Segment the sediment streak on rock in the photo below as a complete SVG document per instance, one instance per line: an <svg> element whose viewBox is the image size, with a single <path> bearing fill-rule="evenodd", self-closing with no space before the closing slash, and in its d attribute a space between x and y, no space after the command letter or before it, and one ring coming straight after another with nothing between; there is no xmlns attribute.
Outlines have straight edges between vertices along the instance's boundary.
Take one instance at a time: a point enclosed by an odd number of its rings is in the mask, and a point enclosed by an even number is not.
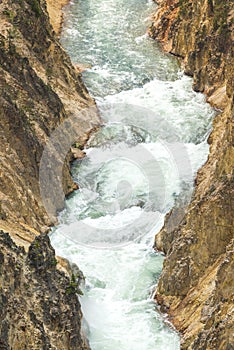
<svg viewBox="0 0 234 350"><path fill-rule="evenodd" d="M30 349L76 349L84 350L88 347L81 334L81 310L75 287L77 283L69 271L68 264L61 259L56 258L48 237L40 234L47 231L52 222L44 207L40 194L39 181L39 166L43 150L53 131L66 120L78 115L80 111L92 106L95 111L95 103L89 95L76 68L72 64L68 56L59 43L50 23L45 0L3 0L0 4L0 156L1 160L0 179L0 348L17 350ZM76 128L78 132L76 142L81 146L85 143L92 128L100 123L98 113L93 112L91 116L87 115L86 121L78 121ZM64 162L62 178L64 193L69 194L74 188L69 165L70 157L68 148L68 155ZM62 202L54 201L54 210L60 210L63 206ZM56 186L51 186L50 191L51 198L56 198ZM56 176L56 166L53 174Z"/></svg>
<svg viewBox="0 0 234 350"><path fill-rule="evenodd" d="M234 342L234 314L233 310L234 294L234 281L233 277L234 265L234 221L233 217L234 209L234 181L233 177L234 161L234 132L233 126L234 118L233 95L234 82L233 29L233 1L208 0L204 1L176 0L159 0L157 12L154 16L152 25L149 31L151 36L162 43L165 50L177 56L182 58L186 73L194 77L194 89L205 93L209 102L214 106L222 111L216 117L213 124L213 130L209 138L210 152L206 163L197 173L195 192L191 203L188 207L186 215L179 227L172 227L175 220L176 210L172 210L167 216L162 231L156 236L155 246L166 254L163 270L156 292L156 299L161 306L162 311L167 312L175 326L182 334L182 349L215 349L219 350L232 349Z"/></svg>

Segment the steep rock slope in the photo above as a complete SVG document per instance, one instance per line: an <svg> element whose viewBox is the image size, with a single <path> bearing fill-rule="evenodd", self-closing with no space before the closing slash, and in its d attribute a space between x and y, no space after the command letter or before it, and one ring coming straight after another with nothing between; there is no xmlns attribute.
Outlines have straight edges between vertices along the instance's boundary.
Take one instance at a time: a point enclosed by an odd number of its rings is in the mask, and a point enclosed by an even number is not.
<svg viewBox="0 0 234 350"><path fill-rule="evenodd" d="M186 214L179 226L175 228L176 216L179 211L175 209L168 214L163 228L155 240L155 247L166 254L163 270L156 292L156 299L161 306L162 311L167 312L175 326L182 334L182 349L215 349L219 350L228 349L233 349L234 337L234 282L233 278L234 264L234 180L233 176L234 162L234 131L233 127L234 117L233 90L234 86L233 25L233 1L208 0L204 1L176 0L161 0L150 30L151 36L161 42L165 50L182 58L186 73L194 77L194 90L203 92L207 95L208 101L221 110L214 120L213 130L209 138L210 152L208 160L198 173L196 181L196 186L192 201L186 210Z"/></svg>
<svg viewBox="0 0 234 350"><path fill-rule="evenodd" d="M47 12L44 0L3 0L0 5L0 116L0 147L1 163L0 186L0 219L9 222L18 222L44 232L51 223L51 221L44 209L39 190L39 167L43 149L49 136L56 127L64 121L78 115L78 119L75 126L76 130L76 139L72 139L70 132L64 135L64 139L68 138L82 145L91 129L100 122L97 114L87 115L85 120L79 119L79 112L87 107L94 106L94 102L90 97L79 75L54 35ZM70 177L68 157L63 170L63 187L66 194L73 190L74 184ZM56 199L56 186L51 186L50 195L53 200L53 206L54 215L63 205L63 201ZM57 177L55 161L53 177Z"/></svg>
<svg viewBox="0 0 234 350"><path fill-rule="evenodd" d="M61 29L63 22L63 12L62 10L64 6L68 4L69 1L67 0L46 0L47 8L52 26L56 34L60 34Z"/></svg>
<svg viewBox="0 0 234 350"><path fill-rule="evenodd" d="M74 280L74 276L70 278L56 268L57 262L55 258L54 251L50 244L48 236L38 236L30 247L27 254L23 248L16 246L7 233L0 231L0 318L0 349L3 350L13 349L17 350L30 349L34 350L49 349L62 349L87 350L88 346L81 335L81 308L76 296L78 285Z"/></svg>
<svg viewBox="0 0 234 350"><path fill-rule="evenodd" d="M90 97L77 70L73 66L68 56L59 43L52 28L47 11L47 6L44 0L2 0L0 4L0 156L1 160L0 173L0 350L42 349L87 350L88 346L81 333L82 314L77 294L79 290L78 283L82 276L76 266L71 270L69 263L57 257L46 235L39 233L46 232L54 221L44 208L39 186L40 164L44 148L52 134L63 122L67 125L57 143L56 147L57 151L55 159L48 159L48 168L52 168L51 176L55 179L48 188L48 194L52 199L53 214L63 206L63 198L57 196L57 181L61 180L64 193L68 195L76 186L71 179L69 163L72 158L70 147L75 141L81 149L90 133L100 122L94 101ZM59 155L65 144L67 148L64 157L60 159ZM62 163L62 180L58 178L57 172ZM81 119L80 112L92 108L92 113L85 113ZM75 149L78 156L80 151Z"/></svg>

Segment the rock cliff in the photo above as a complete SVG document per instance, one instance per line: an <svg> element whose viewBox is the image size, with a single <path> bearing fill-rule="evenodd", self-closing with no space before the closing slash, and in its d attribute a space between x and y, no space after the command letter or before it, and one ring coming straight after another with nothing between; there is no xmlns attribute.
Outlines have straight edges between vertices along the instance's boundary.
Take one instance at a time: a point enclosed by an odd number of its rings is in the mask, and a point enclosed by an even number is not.
<svg viewBox="0 0 234 350"><path fill-rule="evenodd" d="M219 110L213 124L213 130L209 138L210 152L207 162L198 172L195 185L195 189L191 203L186 209L186 214L178 228L173 225L175 221L178 210L173 210L167 215L163 229L155 238L155 247L166 254L163 270L156 292L156 300L161 306L161 310L168 313L171 320L182 335L181 349L214 349L221 350L234 348L234 312L233 308L234 298L234 282L233 278L234 264L234 180L233 176L234 162L234 131L233 127L234 117L233 90L234 86L233 23L233 1L209 0L202 1L178 0L160 0L150 31L150 35L161 42L165 50L181 58L184 65L185 72L194 77L194 89L205 93L209 102Z"/></svg>
<svg viewBox="0 0 234 350"><path fill-rule="evenodd" d="M79 114L82 109L94 105L94 101L90 97L81 79L80 75L72 65L70 59L57 40L51 27L44 0L21 0L15 1L3 0L0 5L0 100L0 145L1 165L0 188L0 219L9 222L19 222L40 231L45 231L52 222L45 211L40 195L38 182L39 178L39 167L43 149L53 130L65 120ZM88 114L86 122L78 120L76 127L77 141L81 146L85 141L89 132L99 121L98 116L93 114L91 118ZM63 170L63 187L66 194L73 190L74 184L70 176L68 158ZM54 211L61 209L64 204L60 201L54 200ZM56 188L51 185L50 192L51 198L56 198ZM53 174L56 178L56 167ZM70 135L64 135L65 139Z"/></svg>
<svg viewBox="0 0 234 350"><path fill-rule="evenodd" d="M89 95L82 81L81 76L60 44L51 25L47 10L47 5L44 0L2 0L0 4L0 155L1 159L0 178L0 349L11 349L15 350L26 349L87 349L88 347L81 334L81 310L76 292L79 292L77 279L70 270L69 264L56 257L45 233L53 222L44 207L40 193L39 178L40 163L44 148L53 132L65 121L73 127L75 133L68 131L64 133L64 138L72 145L75 141L81 149L90 133L100 122L94 102ZM76 186L71 179L69 163L72 158L69 146L63 161L62 186L65 194L69 194ZM49 193L53 201L54 214L63 207L63 200L57 200L57 185L50 186ZM55 158L51 175L56 179L58 162ZM85 118L80 118L80 111L92 107L92 113L86 113ZM58 151L62 151L63 144L58 144ZM51 17L51 24L55 23Z"/></svg>
<svg viewBox="0 0 234 350"><path fill-rule="evenodd" d="M67 0L46 0L47 8L51 24L56 34L60 34L60 32L63 22L63 14L62 10L64 6L68 4L70 2Z"/></svg>
<svg viewBox="0 0 234 350"><path fill-rule="evenodd" d="M61 349L88 350L88 346L81 335L81 322L82 316L80 306L76 295L78 284L74 280L73 274L70 278L61 271L56 268L57 262L53 249L50 244L49 239L47 235L39 235L30 246L27 254L23 248L16 245L7 233L0 231L0 318L0 349L3 350L13 349L17 350L30 349L34 350L49 349Z"/></svg>

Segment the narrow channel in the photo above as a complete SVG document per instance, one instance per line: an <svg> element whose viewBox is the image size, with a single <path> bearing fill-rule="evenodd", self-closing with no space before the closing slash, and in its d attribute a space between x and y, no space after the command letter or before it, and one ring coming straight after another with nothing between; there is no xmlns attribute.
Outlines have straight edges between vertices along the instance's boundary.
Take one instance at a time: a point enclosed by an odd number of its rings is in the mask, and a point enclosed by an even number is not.
<svg viewBox="0 0 234 350"><path fill-rule="evenodd" d="M57 254L67 258L78 265L86 277L86 284L83 288L84 295L80 297L84 316L88 324L87 333L92 350L176 350L180 348L179 336L159 313L153 299L153 292L161 271L164 257L152 249L155 234L162 228L164 215L180 200L182 195L191 196L194 178L198 169L206 160L208 153L207 136L210 130L214 112L206 102L203 95L195 93L192 89L192 79L184 75L176 58L162 52L157 44L146 35L147 27L150 23L149 17L156 9L155 3L145 0L74 0L65 9L65 19L61 39L62 45L68 52L73 62L82 64L88 68L83 73L84 80L91 94L96 100L105 124L89 141L86 158L75 163L72 170L74 178L79 184L80 188L66 202L66 206L59 219L61 223L52 231L51 240Z"/></svg>

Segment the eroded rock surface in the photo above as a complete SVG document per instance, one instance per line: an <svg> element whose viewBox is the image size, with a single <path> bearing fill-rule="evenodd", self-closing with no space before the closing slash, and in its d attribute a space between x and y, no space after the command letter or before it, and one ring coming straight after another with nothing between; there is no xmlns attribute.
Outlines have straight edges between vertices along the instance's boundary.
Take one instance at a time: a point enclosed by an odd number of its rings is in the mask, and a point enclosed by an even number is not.
<svg viewBox="0 0 234 350"><path fill-rule="evenodd" d="M233 126L234 118L233 95L234 82L233 77L234 58L233 53L233 1L219 1L161 0L150 31L151 36L160 41L166 50L182 58L185 66L186 73L194 77L194 89L205 93L210 103L222 111L216 117L213 124L213 130L209 138L210 150L208 161L198 172L195 191L191 203L186 210L186 214L178 228L173 225L178 213L174 210L168 214L163 228L155 240L155 247L165 252L166 256L162 274L156 292L156 298L162 310L168 313L173 323L182 335L182 349L207 349L214 350L233 349L234 339L234 281L233 276L234 258L234 180L233 176L234 162L234 131Z"/></svg>
<svg viewBox="0 0 234 350"><path fill-rule="evenodd" d="M56 268L57 262L54 251L47 235L39 235L30 246L27 254L23 248L16 245L7 233L0 231L0 350L6 350L15 349L19 350L28 349L36 350L47 349L62 349L87 350L88 346L85 340L81 335L81 321L82 317L80 305L76 294L78 286L72 279L74 277L66 275L61 271Z"/></svg>
<svg viewBox="0 0 234 350"><path fill-rule="evenodd" d="M71 143L75 141L81 145L86 141L89 133L100 122L97 114L87 115L83 119L79 118L79 114L82 110L92 106L95 110L95 103L90 97L83 83L80 75L72 65L70 59L57 40L50 24L44 0L19 0L15 1L3 0L0 5L0 135L1 174L0 179L0 220L19 222L27 225L39 231L45 231L51 223L51 218L46 214L40 195L39 182L39 170L42 153L47 140L55 129L66 120L72 120L77 117L73 128L74 132L73 136L69 129L63 138ZM69 157L67 157L63 170L62 182L65 194L70 193L74 187L69 168ZM56 186L52 185L49 189L49 196L53 198L52 209L54 214L63 207L63 200L56 197ZM64 159L48 159L48 163L53 160L52 178L56 178L59 166ZM63 146L59 139L58 146L58 155Z"/></svg>
<svg viewBox="0 0 234 350"><path fill-rule="evenodd" d="M44 207L39 185L40 163L44 149L55 130L66 123L66 127L57 140L56 151L47 161L51 178L45 178L48 188L47 194L51 201L51 211L54 216L63 206L64 194L69 194L76 186L71 179L69 162L72 158L71 145L74 154L78 157L82 154L73 144L82 148L93 129L101 123L94 102L88 93L82 81L81 76L58 41L50 23L45 0L2 0L0 4L0 156L1 160L0 179L0 350L18 350L65 349L87 350L88 346L82 335L81 329L82 315L77 293L80 293L78 282L82 276L76 276L78 269L72 273L69 263L56 256L45 233L54 222L54 218L50 216ZM61 184L63 196L58 197L57 192L59 180ZM84 113L82 119L80 112L91 108L92 113ZM57 174L60 167L62 174Z"/></svg>

